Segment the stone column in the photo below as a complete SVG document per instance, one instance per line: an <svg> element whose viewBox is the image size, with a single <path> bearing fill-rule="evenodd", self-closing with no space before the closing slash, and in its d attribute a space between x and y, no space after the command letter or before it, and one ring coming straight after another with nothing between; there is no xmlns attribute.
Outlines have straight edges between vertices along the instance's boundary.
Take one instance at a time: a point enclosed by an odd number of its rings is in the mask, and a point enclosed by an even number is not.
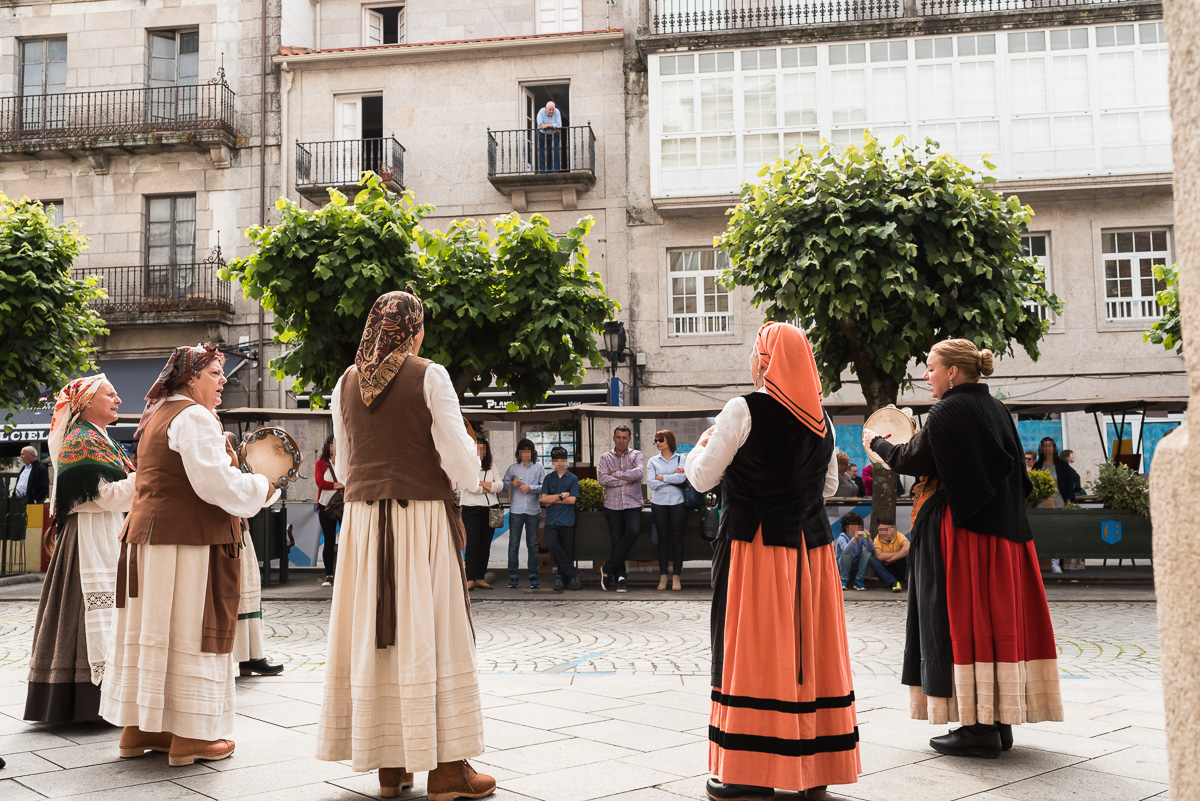
<svg viewBox="0 0 1200 801"><path fill-rule="evenodd" d="M1171 798L1200 799L1200 683L1195 679L1200 663L1200 638L1197 633L1200 605L1200 551L1180 548L1169 533L1193 530L1200 513L1200 414L1200 135L1200 18L1194 0L1167 0L1163 5L1170 52L1170 95L1173 130L1175 254L1179 266L1184 347L1191 402L1187 423L1162 441L1154 456L1151 484L1151 509L1157 536L1154 541L1157 606L1160 636Z"/></svg>

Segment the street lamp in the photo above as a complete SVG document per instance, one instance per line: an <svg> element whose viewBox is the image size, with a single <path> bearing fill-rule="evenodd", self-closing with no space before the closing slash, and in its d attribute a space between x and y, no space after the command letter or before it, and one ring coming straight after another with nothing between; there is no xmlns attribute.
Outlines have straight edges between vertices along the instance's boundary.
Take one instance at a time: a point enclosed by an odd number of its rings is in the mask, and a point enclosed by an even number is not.
<svg viewBox="0 0 1200 801"><path fill-rule="evenodd" d="M607 321L604 325L603 335L604 345L604 356L610 363L610 368L615 377L618 364L624 360L624 353L626 349L626 334L623 322L619 321Z"/></svg>

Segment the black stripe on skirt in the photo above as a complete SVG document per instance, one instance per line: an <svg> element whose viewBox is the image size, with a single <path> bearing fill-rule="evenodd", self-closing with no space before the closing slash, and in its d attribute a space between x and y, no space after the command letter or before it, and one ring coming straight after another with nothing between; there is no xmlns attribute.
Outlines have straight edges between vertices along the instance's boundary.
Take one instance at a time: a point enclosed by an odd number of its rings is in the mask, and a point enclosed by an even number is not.
<svg viewBox="0 0 1200 801"><path fill-rule="evenodd" d="M766 736L728 733L710 724L709 731L709 740L723 749L733 751L751 751L787 757L797 757L810 756L820 753L841 752L854 750L859 740L858 727L854 728L853 732L840 735L826 735L805 739L788 739Z"/></svg>
<svg viewBox="0 0 1200 801"><path fill-rule="evenodd" d="M811 714L818 710L847 708L856 701L853 691L846 695L838 697L822 697L806 702L789 702L776 699L737 695L725 695L715 688L711 692L711 700L726 707L742 708L791 714Z"/></svg>

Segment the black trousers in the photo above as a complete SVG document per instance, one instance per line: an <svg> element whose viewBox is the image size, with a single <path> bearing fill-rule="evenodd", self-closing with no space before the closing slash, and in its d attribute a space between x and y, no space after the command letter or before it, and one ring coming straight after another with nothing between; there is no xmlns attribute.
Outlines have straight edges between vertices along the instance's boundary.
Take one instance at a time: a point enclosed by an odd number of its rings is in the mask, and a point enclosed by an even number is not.
<svg viewBox="0 0 1200 801"><path fill-rule="evenodd" d="M548 547L558 569L558 574L564 581L568 581L581 571L574 565L573 550L575 526L549 524L544 526L544 532Z"/></svg>
<svg viewBox="0 0 1200 801"><path fill-rule="evenodd" d="M642 512L641 507L621 510L605 509L605 515L609 528L612 547L609 560L604 565L605 572L614 579L626 576L626 558L640 534Z"/></svg>
<svg viewBox="0 0 1200 801"><path fill-rule="evenodd" d="M467 580L472 581L484 580L490 556L490 548L495 530L488 525L489 509L485 506L463 506L461 510L466 536L465 568Z"/></svg>
<svg viewBox="0 0 1200 801"><path fill-rule="evenodd" d="M668 574L669 561L674 563L674 575L681 576L683 556L683 535L687 512L685 504L669 505L660 505L651 503L652 517L658 535L658 555L660 566L660 575Z"/></svg>
<svg viewBox="0 0 1200 801"><path fill-rule="evenodd" d="M337 550L336 543L336 532L338 521L328 516L324 506L318 506L318 521L323 534L324 541L322 557L326 575L331 576L335 575L336 554Z"/></svg>

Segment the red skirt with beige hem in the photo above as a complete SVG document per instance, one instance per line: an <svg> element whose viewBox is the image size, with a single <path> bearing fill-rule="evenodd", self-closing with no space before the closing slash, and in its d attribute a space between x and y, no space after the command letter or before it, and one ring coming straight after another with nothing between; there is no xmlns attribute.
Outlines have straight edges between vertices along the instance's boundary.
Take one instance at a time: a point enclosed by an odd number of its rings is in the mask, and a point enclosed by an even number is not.
<svg viewBox="0 0 1200 801"><path fill-rule="evenodd" d="M840 580L831 544L810 550L762 545L760 532L752 542L728 542L729 556L720 566L729 572L713 585L725 588L724 604L715 604L714 632L723 634L720 681L711 694L709 769L721 782L764 786L797 792L814 786L856 783L861 767L852 680Z"/></svg>

